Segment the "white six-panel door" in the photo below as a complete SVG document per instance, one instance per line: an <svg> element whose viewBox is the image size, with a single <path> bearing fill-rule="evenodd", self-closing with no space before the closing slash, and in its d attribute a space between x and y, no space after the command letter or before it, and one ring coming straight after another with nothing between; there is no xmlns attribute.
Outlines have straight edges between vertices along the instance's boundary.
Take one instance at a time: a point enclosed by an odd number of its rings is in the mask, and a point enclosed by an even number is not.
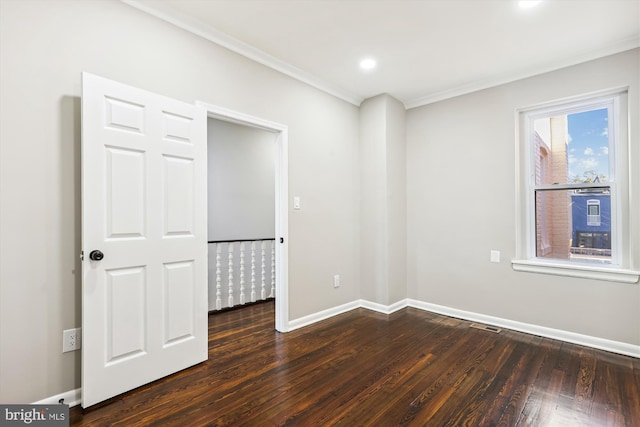
<svg viewBox="0 0 640 427"><path fill-rule="evenodd" d="M82 329L82 406L86 407L203 361L207 359L207 314L206 113L204 109L83 72L82 101L82 244L83 254ZM94 250L104 254L101 260L89 259Z"/></svg>

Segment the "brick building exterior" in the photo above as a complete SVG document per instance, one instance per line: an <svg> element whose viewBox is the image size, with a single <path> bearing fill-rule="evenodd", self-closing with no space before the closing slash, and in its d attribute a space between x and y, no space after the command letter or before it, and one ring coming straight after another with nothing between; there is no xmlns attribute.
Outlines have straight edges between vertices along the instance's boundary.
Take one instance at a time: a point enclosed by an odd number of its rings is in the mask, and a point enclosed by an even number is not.
<svg viewBox="0 0 640 427"><path fill-rule="evenodd" d="M556 191L538 191L536 197L536 256L540 257L560 259L568 259L570 255L572 224L571 201L570 191L564 190ZM568 183L567 130L567 116L562 116L536 120L535 127L535 174L536 184L541 185L558 183L563 184Z"/></svg>

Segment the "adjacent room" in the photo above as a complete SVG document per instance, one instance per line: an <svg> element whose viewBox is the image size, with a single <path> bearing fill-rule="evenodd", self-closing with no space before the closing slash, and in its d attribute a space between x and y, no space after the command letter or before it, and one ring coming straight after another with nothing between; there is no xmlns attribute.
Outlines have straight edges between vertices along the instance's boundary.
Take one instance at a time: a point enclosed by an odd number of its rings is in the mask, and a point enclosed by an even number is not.
<svg viewBox="0 0 640 427"><path fill-rule="evenodd" d="M640 0L536 1L496 0L353 1L331 0L0 0L0 404L69 404L74 425L285 425L640 425Z"/></svg>

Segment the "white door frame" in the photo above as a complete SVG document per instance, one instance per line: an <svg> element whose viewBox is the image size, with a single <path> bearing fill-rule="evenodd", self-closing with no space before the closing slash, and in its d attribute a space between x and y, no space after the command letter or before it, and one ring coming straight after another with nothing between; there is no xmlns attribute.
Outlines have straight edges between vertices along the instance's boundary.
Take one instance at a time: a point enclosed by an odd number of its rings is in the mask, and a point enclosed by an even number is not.
<svg viewBox="0 0 640 427"><path fill-rule="evenodd" d="M219 120L265 130L276 134L275 179L275 218L276 258L275 267L276 271L275 300L275 329L280 332L289 332L288 289L288 127L284 125L211 104L196 100L196 105L207 110L207 117Z"/></svg>

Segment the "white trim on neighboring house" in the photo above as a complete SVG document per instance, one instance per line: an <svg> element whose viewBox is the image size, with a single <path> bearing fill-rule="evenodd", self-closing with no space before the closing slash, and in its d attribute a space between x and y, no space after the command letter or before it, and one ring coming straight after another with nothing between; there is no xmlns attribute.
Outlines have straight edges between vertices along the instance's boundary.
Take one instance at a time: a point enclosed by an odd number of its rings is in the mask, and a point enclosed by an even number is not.
<svg viewBox="0 0 640 427"><path fill-rule="evenodd" d="M275 219L276 257L276 269L275 328L280 332L287 332L289 328L288 291L288 127L284 125L201 101L196 101L196 105L207 110L207 117L265 130L276 134L275 195L276 215Z"/></svg>

